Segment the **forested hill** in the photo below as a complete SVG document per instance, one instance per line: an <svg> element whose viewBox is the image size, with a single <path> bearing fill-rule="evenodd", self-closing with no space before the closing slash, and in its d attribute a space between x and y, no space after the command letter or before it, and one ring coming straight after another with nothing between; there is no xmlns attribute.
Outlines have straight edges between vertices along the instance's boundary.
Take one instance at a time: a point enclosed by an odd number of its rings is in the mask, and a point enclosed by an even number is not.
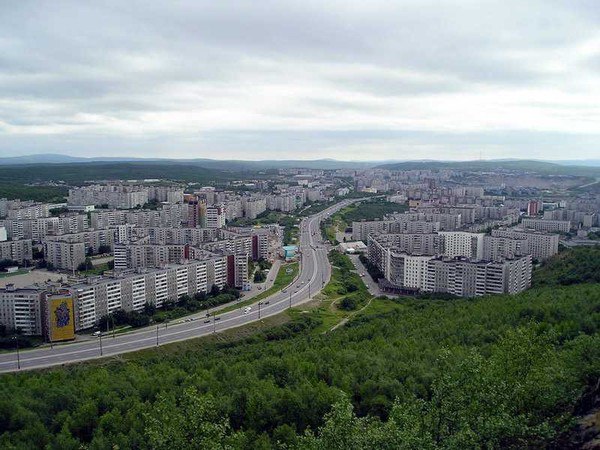
<svg viewBox="0 0 600 450"><path fill-rule="evenodd" d="M155 178L168 179L205 183L234 178L234 174L223 171L205 168L200 165L181 162L170 162L147 161L143 162L91 162L85 163L12 165L0 166L0 183L32 183L52 181L62 181L69 183L77 184L92 180L131 179L151 179Z"/></svg>
<svg viewBox="0 0 600 450"><path fill-rule="evenodd" d="M296 315L292 322L242 340L195 340L107 360L36 372L0 376L0 448L96 449L115 448L165 449L202 448L397 449L554 448L557 437L572 424L572 415L583 392L600 378L600 284L591 284L541 286L516 296L492 296L469 300L372 300L370 306L347 325L325 334L315 331L323 319L318 310Z"/></svg>

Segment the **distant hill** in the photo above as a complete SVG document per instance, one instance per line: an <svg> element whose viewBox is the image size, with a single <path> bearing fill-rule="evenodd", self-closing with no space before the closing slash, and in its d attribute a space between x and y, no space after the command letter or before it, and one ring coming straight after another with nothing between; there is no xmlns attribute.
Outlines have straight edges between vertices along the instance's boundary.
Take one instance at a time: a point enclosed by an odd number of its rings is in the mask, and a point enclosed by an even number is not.
<svg viewBox="0 0 600 450"><path fill-rule="evenodd" d="M51 181L62 181L75 184L93 180L128 179L141 179L160 178L202 183L209 183L231 179L238 176L230 172L202 167L198 165L182 162L141 161L137 162L124 161L122 162L76 162L64 164L54 163L49 169L48 164L25 164L0 166L0 183L10 184L15 183L41 183Z"/></svg>
<svg viewBox="0 0 600 450"><path fill-rule="evenodd" d="M265 170L267 169L288 168L333 169L343 168L358 169L372 167L384 162L381 161L342 161L331 159L303 160L220 160L205 158L181 159L149 158L94 157L90 158L79 157L57 154L36 154L32 155L0 158L0 165L51 164L106 162L127 162L177 164L187 163L206 168L230 171Z"/></svg>
<svg viewBox="0 0 600 450"><path fill-rule="evenodd" d="M530 171L542 174L553 175L569 175L596 176L600 175L600 167L592 167L581 165L565 165L552 162L532 160L486 160L464 161L442 161L424 160L422 161L410 161L378 165L377 168L392 170L397 170L454 169L480 171L490 171L499 169L510 170L521 170Z"/></svg>

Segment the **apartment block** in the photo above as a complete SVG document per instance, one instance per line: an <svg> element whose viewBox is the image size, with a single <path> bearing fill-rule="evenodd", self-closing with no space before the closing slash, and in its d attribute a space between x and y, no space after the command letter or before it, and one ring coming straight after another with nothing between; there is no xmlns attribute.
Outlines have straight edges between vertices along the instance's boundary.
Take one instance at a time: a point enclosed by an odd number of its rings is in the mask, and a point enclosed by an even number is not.
<svg viewBox="0 0 600 450"><path fill-rule="evenodd" d="M21 265L27 261L31 262L33 258L32 253L32 239L21 239L23 240L1 241L0 244L0 260L6 259L15 261Z"/></svg>
<svg viewBox="0 0 600 450"><path fill-rule="evenodd" d="M85 283L72 286L75 308L76 330L92 328L102 317L119 309L130 311L142 311L147 304L160 308L168 301L174 301L183 295L193 295L198 292L208 292L214 284L221 288L228 282L227 257L216 256L203 261L191 261L184 264L170 265L161 269L149 269L139 272L125 273L118 277L99 277L87 279ZM234 276L243 277L233 271ZM248 268L246 264L246 277Z"/></svg>
<svg viewBox="0 0 600 450"><path fill-rule="evenodd" d="M539 219L523 218L521 222L521 227L532 229L537 231L550 232L562 232L566 233L570 231L571 227L571 222L564 220L553 220Z"/></svg>
<svg viewBox="0 0 600 450"><path fill-rule="evenodd" d="M520 245L524 247L524 252L531 254L534 259L542 261L558 253L559 238L559 234L552 234L517 228L511 228L509 229L496 229L491 232L492 237L499 237L522 240L526 240L526 243Z"/></svg>
<svg viewBox="0 0 600 450"><path fill-rule="evenodd" d="M521 257L510 260L496 261L474 261L464 258L447 259L443 257L438 257L428 261L426 281L422 290L428 292L449 293L457 296L466 297L480 296L490 294L500 294L504 293L515 294L523 291L530 287L531 283L532 262L531 255L526 255Z"/></svg>
<svg viewBox="0 0 600 450"><path fill-rule="evenodd" d="M57 240L48 240L44 242L44 257L47 263L58 269L69 270L75 270L80 264L85 262L86 257L85 244L82 242L68 242Z"/></svg>
<svg viewBox="0 0 600 450"><path fill-rule="evenodd" d="M0 324L5 326L8 330L13 331L17 330L26 335L40 335L42 330L42 324L40 304L41 298L41 291L37 289L16 289L13 284L9 284L4 288L0 288Z"/></svg>
<svg viewBox="0 0 600 450"><path fill-rule="evenodd" d="M129 209L146 204L149 200L148 193L148 189L140 186L132 185L94 185L70 189L68 197L68 205L105 205L116 208L125 209Z"/></svg>

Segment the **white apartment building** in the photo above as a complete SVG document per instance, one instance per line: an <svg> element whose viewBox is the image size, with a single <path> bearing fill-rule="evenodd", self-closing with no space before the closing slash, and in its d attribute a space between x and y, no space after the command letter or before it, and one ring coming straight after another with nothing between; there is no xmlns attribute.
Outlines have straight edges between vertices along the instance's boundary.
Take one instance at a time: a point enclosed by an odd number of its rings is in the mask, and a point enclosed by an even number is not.
<svg viewBox="0 0 600 450"><path fill-rule="evenodd" d="M484 233L472 233L460 231L453 231L449 232L441 231L438 233L443 237L444 243L443 255L453 258L456 257L465 257L479 260L483 258L483 243Z"/></svg>
<svg viewBox="0 0 600 450"><path fill-rule="evenodd" d="M227 214L226 213L226 209L224 204L219 204L217 205L207 206L206 211L206 228L222 228L225 226Z"/></svg>

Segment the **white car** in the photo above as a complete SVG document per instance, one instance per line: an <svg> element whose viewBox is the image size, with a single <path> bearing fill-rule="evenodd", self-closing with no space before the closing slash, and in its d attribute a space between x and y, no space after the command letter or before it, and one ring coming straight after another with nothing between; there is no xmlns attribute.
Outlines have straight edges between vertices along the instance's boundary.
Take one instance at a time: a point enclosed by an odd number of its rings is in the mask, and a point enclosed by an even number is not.
<svg viewBox="0 0 600 450"><path fill-rule="evenodd" d="M252 309L249 305L248 307L244 308L243 312L244 314L248 314Z"/></svg>
<svg viewBox="0 0 600 450"><path fill-rule="evenodd" d="M97 331L93 333L93 334L91 335L96 337L101 335L101 332L99 331Z"/></svg>

